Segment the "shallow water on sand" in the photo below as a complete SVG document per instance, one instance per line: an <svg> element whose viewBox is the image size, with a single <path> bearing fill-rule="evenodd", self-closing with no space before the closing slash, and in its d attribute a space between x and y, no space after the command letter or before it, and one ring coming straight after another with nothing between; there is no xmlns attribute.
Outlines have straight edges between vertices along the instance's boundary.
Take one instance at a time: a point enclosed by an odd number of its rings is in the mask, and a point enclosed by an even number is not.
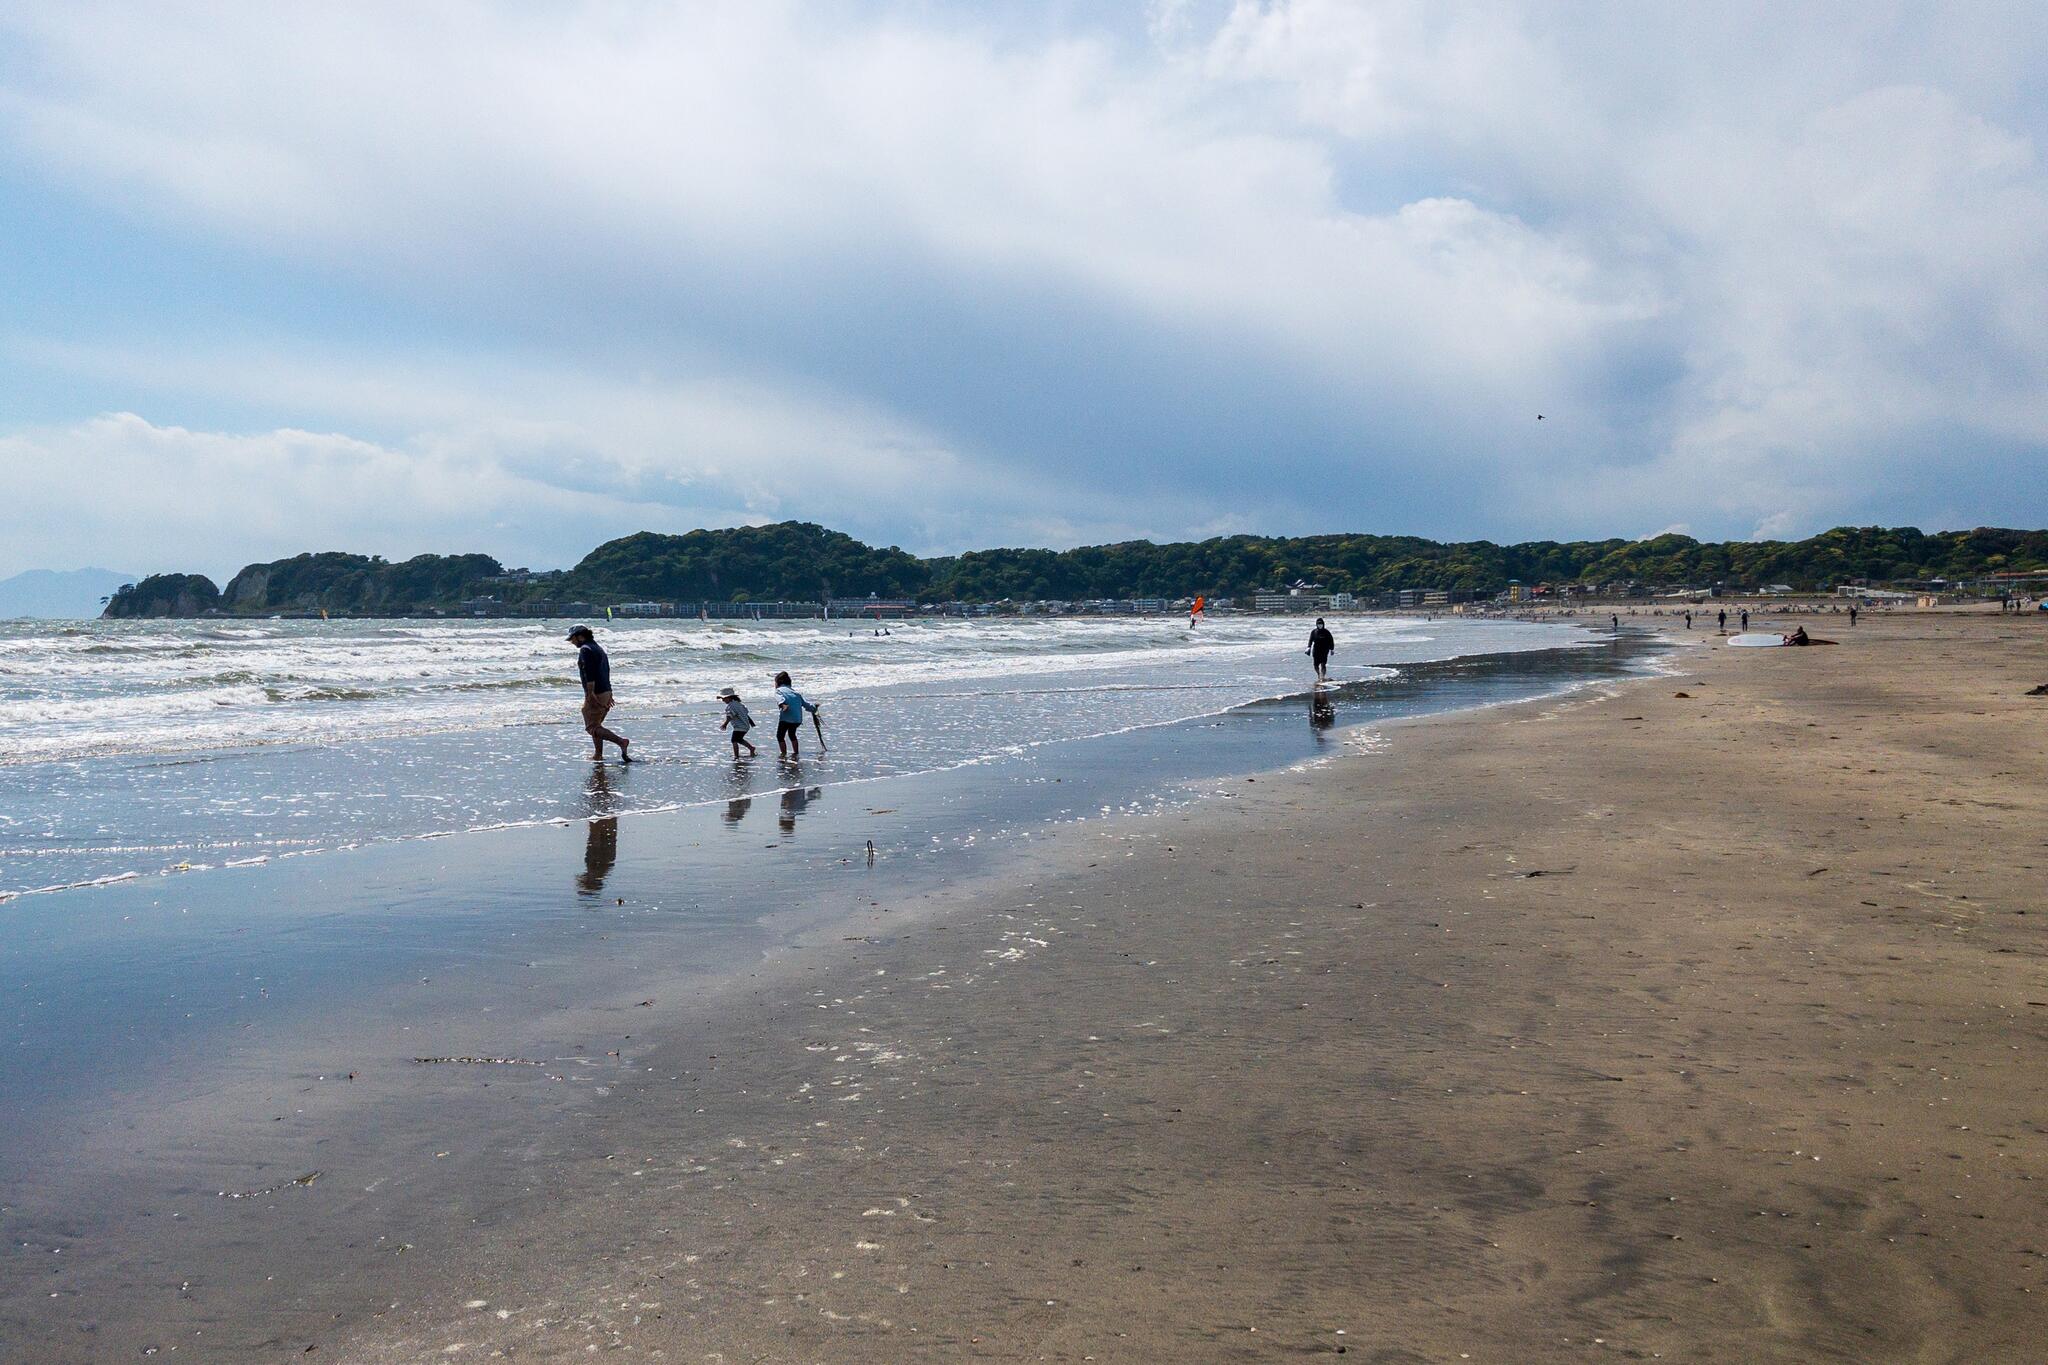
<svg viewBox="0 0 2048 1365"><path fill-rule="evenodd" d="M593 800L609 811L649 810L724 800L736 786L715 693L728 684L741 690L772 759L774 670L787 669L822 711L831 764L806 780L839 784L985 761L1028 746L1186 720L1299 689L1308 679L1301 618L1219 618L1191 631L1180 618L892 622L887 636L833 622L622 622L603 626L619 702L610 723L633 739L646 766L607 780L596 797L565 778L587 746L576 718L575 655L555 622L0 622L0 896L114 878L191 872L391 840L588 815ZM1554 646L1560 629L1517 622L1343 619L1334 677L1363 682L1392 664ZM736 785L755 790L781 784L770 762Z"/></svg>
<svg viewBox="0 0 2048 1365"><path fill-rule="evenodd" d="M561 823L402 841L207 873L20 897L0 909L0 969L18 993L9 1046L0 1050L0 1338L33 1345L40 1360L120 1358L180 1342L204 1359L262 1359L389 1299L417 1259L545 1196L545 1175L579 1126L709 985L738 976L802 933L831 937L846 918L1003 867L1057 825L1202 799L1217 778L1326 758L1358 746L1368 721L1544 694L1640 669L1643 647L1553 631L1564 647L1369 669L1353 660L1359 682L1262 700L1176 723L1009 749L951 769L840 778L841 751L791 767L718 765L715 801L636 812L637 783L664 769L556 763Z"/></svg>

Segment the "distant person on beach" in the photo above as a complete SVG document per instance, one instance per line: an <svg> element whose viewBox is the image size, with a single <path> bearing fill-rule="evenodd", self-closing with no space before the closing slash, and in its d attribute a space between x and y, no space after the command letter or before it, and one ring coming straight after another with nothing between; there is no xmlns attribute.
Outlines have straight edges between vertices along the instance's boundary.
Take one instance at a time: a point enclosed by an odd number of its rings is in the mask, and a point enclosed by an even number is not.
<svg viewBox="0 0 2048 1365"><path fill-rule="evenodd" d="M1856 625L1858 609L1855 605L1851 605L1848 610L1849 622L1853 628Z"/></svg>
<svg viewBox="0 0 2048 1365"><path fill-rule="evenodd" d="M1693 627L1693 614L1690 610L1684 612L1685 627L1689 632Z"/></svg>
<svg viewBox="0 0 2048 1365"><path fill-rule="evenodd" d="M1782 637L1784 644L1790 646L1805 646L1810 643L1810 639L1803 625L1795 628L1793 632Z"/></svg>
<svg viewBox="0 0 2048 1365"><path fill-rule="evenodd" d="M1327 627L1324 618L1318 617L1309 638L1307 652L1311 658L1319 681L1328 681L1328 660L1334 649L1334 637Z"/></svg>
<svg viewBox="0 0 2048 1365"><path fill-rule="evenodd" d="M1739 610L1740 630L1745 633L1748 631L1749 619L1749 610L1745 608Z"/></svg>
<svg viewBox="0 0 2048 1365"><path fill-rule="evenodd" d="M608 741L618 746L621 761L630 763L629 740L605 726L604 719L614 704L607 652L595 640L591 627L578 625L569 632L567 639L578 646L578 671L583 690L581 714L586 732L593 740L595 760L603 760L604 744Z"/></svg>
<svg viewBox="0 0 2048 1365"><path fill-rule="evenodd" d="M1619 628L1619 624L1618 613L1611 615L1611 629L1618 634Z"/></svg>
<svg viewBox="0 0 2048 1365"><path fill-rule="evenodd" d="M1726 634L1727 613L1724 608L1718 611L1717 623L1718 627L1718 633Z"/></svg>
<svg viewBox="0 0 2048 1365"><path fill-rule="evenodd" d="M776 735L779 753L788 758L800 757L799 737L804 714L808 710L815 718L818 708L807 701L794 689L790 675L785 670L775 675L776 692L780 705Z"/></svg>
<svg viewBox="0 0 2048 1365"><path fill-rule="evenodd" d="M746 736L754 724L750 714L734 689L727 687L718 696L724 704L724 716L720 729L731 729L730 740L735 760L741 756L740 752L743 746L750 758L758 752Z"/></svg>

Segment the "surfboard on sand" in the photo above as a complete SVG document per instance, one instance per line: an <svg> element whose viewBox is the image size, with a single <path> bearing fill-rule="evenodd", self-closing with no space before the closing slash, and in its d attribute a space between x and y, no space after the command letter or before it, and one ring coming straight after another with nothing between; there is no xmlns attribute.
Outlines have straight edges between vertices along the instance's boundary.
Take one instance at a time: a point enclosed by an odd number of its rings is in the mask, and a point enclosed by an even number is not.
<svg viewBox="0 0 2048 1365"><path fill-rule="evenodd" d="M1743 647L1761 647L1786 646L1790 643L1780 635L1768 633L1748 633L1729 637L1727 641L1729 645ZM1804 642L1810 646L1825 646L1839 644L1836 640L1810 637Z"/></svg>

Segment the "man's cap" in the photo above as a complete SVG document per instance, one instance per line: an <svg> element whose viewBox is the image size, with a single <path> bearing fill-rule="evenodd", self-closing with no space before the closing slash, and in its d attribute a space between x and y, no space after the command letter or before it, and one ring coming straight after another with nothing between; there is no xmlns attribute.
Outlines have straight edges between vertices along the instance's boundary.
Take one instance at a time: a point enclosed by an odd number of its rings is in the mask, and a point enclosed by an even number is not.
<svg viewBox="0 0 2048 1365"><path fill-rule="evenodd" d="M565 637L570 640L574 640L580 635L595 635L589 626L580 624L571 628Z"/></svg>

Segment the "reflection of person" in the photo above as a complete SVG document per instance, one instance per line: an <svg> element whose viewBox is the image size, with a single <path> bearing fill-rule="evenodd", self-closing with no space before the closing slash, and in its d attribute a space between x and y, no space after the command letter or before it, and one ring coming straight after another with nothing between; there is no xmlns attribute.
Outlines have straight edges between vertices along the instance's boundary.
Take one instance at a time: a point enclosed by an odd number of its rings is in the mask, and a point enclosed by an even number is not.
<svg viewBox="0 0 2048 1365"><path fill-rule="evenodd" d="M779 753L786 757L793 758L800 756L800 729L806 710L815 716L818 708L804 699L793 687L791 677L785 670L775 675L776 692L780 705L776 736Z"/></svg>
<svg viewBox="0 0 2048 1365"><path fill-rule="evenodd" d="M595 760L604 757L604 744L609 741L618 747L622 761L630 762L627 739L606 727L603 721L614 704L607 653L595 642L593 631L587 626L579 625L569 631L568 640L578 646L578 671L584 694L581 712L584 728L593 740Z"/></svg>
<svg viewBox="0 0 2048 1365"><path fill-rule="evenodd" d="M1319 690L1310 693L1310 722L1312 729L1320 730L1334 725L1336 718L1336 710L1329 694Z"/></svg>
<svg viewBox="0 0 2048 1365"><path fill-rule="evenodd" d="M750 714L734 689L727 687L718 695L725 705L721 729L730 727L733 756L738 760L743 745L748 756L752 756L758 752L746 736L754 723Z"/></svg>
<svg viewBox="0 0 2048 1365"><path fill-rule="evenodd" d="M1309 638L1307 651L1311 658L1319 681L1327 679L1328 660L1334 649L1334 637L1327 627L1323 618L1318 617Z"/></svg>
<svg viewBox="0 0 2048 1365"><path fill-rule="evenodd" d="M726 809L722 818L728 826L737 826L750 808L753 797L738 797L728 801Z"/></svg>
<svg viewBox="0 0 2048 1365"><path fill-rule="evenodd" d="M793 788L782 792L780 799L780 809L778 815L778 826L783 834L793 834L797 816L804 811L813 792L800 788Z"/></svg>
<svg viewBox="0 0 2048 1365"><path fill-rule="evenodd" d="M618 817L605 816L588 820L584 871L576 877L577 894L594 897L600 894L617 858Z"/></svg>

